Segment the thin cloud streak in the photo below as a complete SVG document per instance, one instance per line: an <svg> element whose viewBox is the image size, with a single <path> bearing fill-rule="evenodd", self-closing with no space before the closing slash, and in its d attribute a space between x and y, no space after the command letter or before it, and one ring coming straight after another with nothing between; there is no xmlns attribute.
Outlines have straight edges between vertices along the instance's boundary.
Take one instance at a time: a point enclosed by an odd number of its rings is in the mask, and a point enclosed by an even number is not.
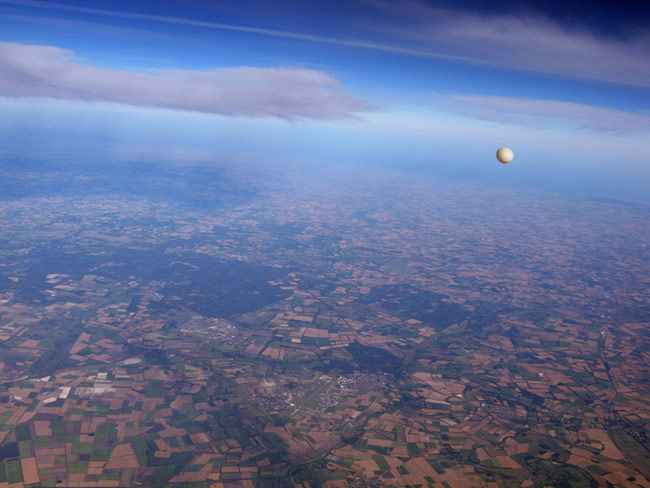
<svg viewBox="0 0 650 488"><path fill-rule="evenodd" d="M8 14L0 13L0 17L8 20L48 27L57 27L61 29L69 29L80 30L85 32L98 33L115 36L115 35L144 36L148 38L169 39L178 39L179 37L175 35L128 27L103 25L96 22L66 19L32 15L28 15Z"/></svg>
<svg viewBox="0 0 650 488"><path fill-rule="evenodd" d="M384 51L421 57L438 58L478 64L491 64L479 58L473 58L460 55L455 55L388 45L357 39L343 39L334 37L314 35L282 30L262 28L197 20L179 17L150 14L143 14L82 7L64 4L52 4L35 0L0 0L0 3L23 6L75 12L136 20L143 20L164 23L200 27L221 30L235 31L310 42L339 45L367 49Z"/></svg>
<svg viewBox="0 0 650 488"><path fill-rule="evenodd" d="M467 95L456 94L444 98L461 103L458 113L464 114L474 118L496 122L537 127L564 125L574 129L581 129L619 133L625 133L647 131L650 127L650 116L595 106L555 100L521 99L493 96Z"/></svg>
<svg viewBox="0 0 650 488"><path fill-rule="evenodd" d="M102 68L86 65L70 51L56 47L0 43L0 96L15 97L33 97L89 101L104 101L140 106L161 107L211 113L229 116L269 116L287 119L303 118L330 119L355 117L355 113L375 109L374 105L345 93L337 80L322 72L308 69L237 67L200 71L173 69L139 72Z"/></svg>

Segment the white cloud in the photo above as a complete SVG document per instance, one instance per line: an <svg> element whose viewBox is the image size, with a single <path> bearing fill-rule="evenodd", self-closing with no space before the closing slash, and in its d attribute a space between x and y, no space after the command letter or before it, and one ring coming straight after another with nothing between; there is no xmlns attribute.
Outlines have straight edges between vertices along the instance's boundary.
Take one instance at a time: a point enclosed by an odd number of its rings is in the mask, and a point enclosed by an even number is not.
<svg viewBox="0 0 650 488"><path fill-rule="evenodd" d="M174 69L140 72L91 66L75 56L71 51L51 46L24 45L11 43L0 43L0 96L17 97L38 97L73 100L113 102L132 105L171 108L233 116L270 116L288 119L301 118L323 119L353 117L356 112L373 110L372 104L346 93L337 80L323 72L305 69L241 67L220 68L207 71L195 71Z"/></svg>

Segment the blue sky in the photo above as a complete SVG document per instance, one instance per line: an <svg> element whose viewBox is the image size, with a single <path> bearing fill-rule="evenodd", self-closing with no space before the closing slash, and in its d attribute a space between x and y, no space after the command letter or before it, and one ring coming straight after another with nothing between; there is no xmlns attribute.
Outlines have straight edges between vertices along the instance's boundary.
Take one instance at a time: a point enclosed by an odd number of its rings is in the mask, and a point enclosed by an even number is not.
<svg viewBox="0 0 650 488"><path fill-rule="evenodd" d="M598 178L591 190L642 199L650 182L650 25L648 12L624 1L613 8L606 2L572 3L564 8L543 2L495 2L487 9L481 1L443 2L368 0L344 2L196 2L55 2L0 0L0 155L61 156L79 154L83 148L108 158L174 158L205 161L214 158L285 160L423 168L459 176L499 177L493 154L500 145L510 145L516 154L507 178L530 184L544 174L570 188Z"/></svg>

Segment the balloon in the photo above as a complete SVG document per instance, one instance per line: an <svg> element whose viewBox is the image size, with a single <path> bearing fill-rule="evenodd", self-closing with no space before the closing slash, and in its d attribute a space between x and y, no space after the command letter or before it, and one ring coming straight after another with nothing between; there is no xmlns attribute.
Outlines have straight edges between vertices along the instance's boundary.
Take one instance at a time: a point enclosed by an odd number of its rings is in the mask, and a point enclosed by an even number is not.
<svg viewBox="0 0 650 488"><path fill-rule="evenodd" d="M506 147L502 147L497 151L496 156L499 161L504 164L510 163L513 159L514 155L512 150L510 148Z"/></svg>

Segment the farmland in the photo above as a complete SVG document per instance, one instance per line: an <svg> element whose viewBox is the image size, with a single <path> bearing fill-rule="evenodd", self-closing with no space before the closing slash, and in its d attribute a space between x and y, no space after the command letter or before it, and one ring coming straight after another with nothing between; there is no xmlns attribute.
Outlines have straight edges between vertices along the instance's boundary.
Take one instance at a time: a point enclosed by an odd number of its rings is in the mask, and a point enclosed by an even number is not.
<svg viewBox="0 0 650 488"><path fill-rule="evenodd" d="M461 188L442 182L389 181L379 173L374 179L335 184L325 179L296 176L281 187L250 177L257 194L243 201L225 193L218 205L196 205L139 195L47 194L1 201L0 242L0 487L71 486L158 486L267 487L422 486L440 487L650 486L650 398L648 340L650 319L649 216L624 206L502 188Z"/></svg>

